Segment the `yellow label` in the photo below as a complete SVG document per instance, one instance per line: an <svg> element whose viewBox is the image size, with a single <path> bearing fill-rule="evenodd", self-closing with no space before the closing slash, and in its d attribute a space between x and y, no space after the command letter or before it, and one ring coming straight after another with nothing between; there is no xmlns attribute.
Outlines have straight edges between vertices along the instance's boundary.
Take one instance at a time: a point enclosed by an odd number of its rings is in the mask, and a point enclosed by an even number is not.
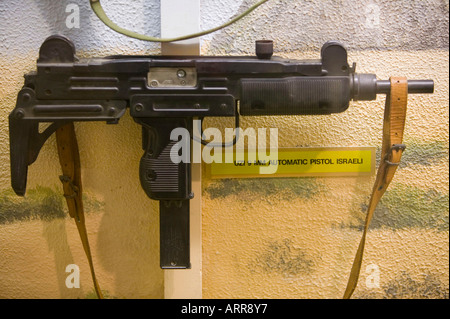
<svg viewBox="0 0 450 319"><path fill-rule="evenodd" d="M214 162L209 164L211 177L216 178L275 177L328 176L349 176L370 175L375 173L375 147L345 148L337 147L335 148L294 148L278 149L277 154L267 152L266 156L262 155L263 160L260 159L257 151L244 151L233 154L234 161L231 163L226 162L220 163Z"/></svg>

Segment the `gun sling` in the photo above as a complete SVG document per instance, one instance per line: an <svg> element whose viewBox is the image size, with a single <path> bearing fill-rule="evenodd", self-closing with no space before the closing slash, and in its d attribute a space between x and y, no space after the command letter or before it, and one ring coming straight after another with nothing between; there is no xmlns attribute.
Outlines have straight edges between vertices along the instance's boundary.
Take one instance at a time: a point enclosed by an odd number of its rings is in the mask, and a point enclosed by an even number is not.
<svg viewBox="0 0 450 319"><path fill-rule="evenodd" d="M349 299L357 286L368 229L377 205L393 178L405 147L402 142L406 116L408 93L408 83L406 78L394 77L390 79L391 85L391 91L386 97L383 132L382 155L367 213L362 238L355 257L344 296L345 299ZM101 291L96 278L85 223L82 198L82 190L80 168L80 160L77 142L73 123L69 123L56 131L56 135L59 157L63 175L60 176L70 216L75 220L89 264L96 293L99 298L103 298Z"/></svg>
<svg viewBox="0 0 450 319"><path fill-rule="evenodd" d="M402 143L406 117L408 93L408 84L405 78L398 77L390 79L391 83L391 91L386 97L386 102L384 118L382 151L381 159L371 197L366 217L363 234L354 260L346 290L344 294L344 299L349 299L352 295L356 287L358 280L363 257L364 250L367 233L375 210L378 204L393 178L401 159L402 154L406 147Z"/></svg>
<svg viewBox="0 0 450 319"><path fill-rule="evenodd" d="M72 122L56 130L56 138L58 151L62 172L60 179L63 185L64 194L67 204L70 217L74 218L81 240L85 252L88 260L93 281L96 293L99 299L104 299L96 278L88 238L85 221L82 197L81 172L80 167L80 159L77 141L73 122Z"/></svg>

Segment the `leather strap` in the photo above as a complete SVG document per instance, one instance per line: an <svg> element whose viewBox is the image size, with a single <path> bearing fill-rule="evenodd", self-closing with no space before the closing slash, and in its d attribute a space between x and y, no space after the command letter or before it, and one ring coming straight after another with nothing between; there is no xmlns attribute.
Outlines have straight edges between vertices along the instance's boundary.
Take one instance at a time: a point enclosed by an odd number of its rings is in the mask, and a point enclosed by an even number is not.
<svg viewBox="0 0 450 319"><path fill-rule="evenodd" d="M393 178L401 159L402 154L406 147L402 143L406 117L408 94L408 86L407 79L402 77L394 77L390 78L391 86L390 94L387 94L384 118L383 137L381 160L370 200L365 222L363 235L356 254L351 271L346 290L344 294L344 299L349 299L352 295L357 285L361 267L367 233L375 210L378 204Z"/></svg>
<svg viewBox="0 0 450 319"><path fill-rule="evenodd" d="M104 299L96 278L86 229L82 197L81 172L79 151L73 123L69 123L56 130L56 138L58 151L62 172L60 179L63 185L64 195L68 206L69 214L75 221L89 264L94 285L95 290L99 299Z"/></svg>

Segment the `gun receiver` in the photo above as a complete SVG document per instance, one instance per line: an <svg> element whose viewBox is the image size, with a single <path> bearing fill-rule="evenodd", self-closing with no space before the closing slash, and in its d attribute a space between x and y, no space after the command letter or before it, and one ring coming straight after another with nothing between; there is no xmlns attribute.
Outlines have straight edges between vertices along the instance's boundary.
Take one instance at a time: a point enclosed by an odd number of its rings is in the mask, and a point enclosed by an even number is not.
<svg viewBox="0 0 450 319"><path fill-rule="evenodd" d="M189 201L194 195L191 191L190 163L173 163L170 157L171 148L175 142L170 139L171 130L182 127L192 133L192 122L193 118L274 115L314 115L338 113L347 110L351 100L374 100L378 94L388 94L390 89L390 81L379 81L374 74L355 74L355 63L351 67L347 61L347 51L340 43L333 41L327 42L321 49L321 60L290 60L272 56L272 49L267 41L257 43L257 56L222 57L200 56L114 56L81 60L76 57L73 43L65 37L55 35L46 39L40 48L36 71L26 74L24 86L18 94L16 106L9 116L10 134L11 180L14 191L19 195L25 195L28 168L36 159L43 144L59 127L74 121L103 121L116 125L129 106L131 115L138 124L142 125L144 154L140 163L140 183L149 198L160 201L161 226L161 268L189 268ZM433 93L434 85L432 80L408 81L409 93ZM48 122L52 124L43 132L39 132L39 122Z"/></svg>

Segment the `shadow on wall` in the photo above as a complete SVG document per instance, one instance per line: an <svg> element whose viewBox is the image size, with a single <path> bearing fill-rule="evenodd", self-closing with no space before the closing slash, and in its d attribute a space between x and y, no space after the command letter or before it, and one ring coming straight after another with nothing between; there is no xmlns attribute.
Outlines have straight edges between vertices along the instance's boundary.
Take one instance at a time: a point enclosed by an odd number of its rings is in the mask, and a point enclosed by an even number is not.
<svg viewBox="0 0 450 319"><path fill-rule="evenodd" d="M78 135L81 153L85 145L91 145L91 140L87 141L82 139L102 139L87 148L96 150L94 160L103 155L100 166L103 169L100 174L86 174L84 183L95 190L101 189L106 205L93 208L95 212L104 211L97 239L99 249L93 252L105 268L114 273L115 287L120 294L127 297L150 297L161 296L163 290L162 273L159 266L157 234L158 228L156 208L146 196L136 196L139 180L134 181L133 188L124 185L137 176L139 157L132 166L128 162L134 155L141 152L140 143L140 127L126 115L128 120L122 120L119 124L120 129L115 131L108 127L108 132L101 131L105 123L99 123ZM39 48L47 36L58 33L70 38L81 53L88 52L89 56L102 56L119 52L123 54L132 54L137 51L154 50L160 45L131 39L110 30L99 20L91 9L88 1L77 1L63 0L56 2L51 0L27 1L19 3L0 1L0 13L9 19L0 19L0 52L14 60L31 51L36 58ZM0 223L11 223L20 220L40 219L44 221L43 235L56 258L56 268L64 273L57 273L59 284L63 286L67 275L64 271L66 265L72 262L73 258L69 250L64 222L68 215L62 195L57 191L37 187L35 190L28 189L26 198L19 198L10 191L0 192ZM160 32L159 0L137 0L131 2L127 1L105 2L104 8L111 19L121 26L139 32L158 36ZM67 18L76 11L72 10L79 10L79 28L76 24L68 28ZM112 175L120 175L121 178L112 178L123 185L105 182ZM97 152L101 147L106 148L101 152ZM93 160L88 158L83 164ZM126 134L133 131L132 137ZM60 267L60 263L64 263L64 267ZM135 168L134 174L129 173ZM89 208L86 202L85 209Z"/></svg>
<svg viewBox="0 0 450 319"><path fill-rule="evenodd" d="M28 189L26 197L20 197L15 194L12 189L8 189L0 191L0 224L4 224L13 223L19 221L25 221L39 219L48 222L58 219L64 219L68 217L68 212L62 197L62 191L46 187L37 186L35 189ZM99 201L89 194L84 194L84 200L85 212L89 214L103 209L104 203Z"/></svg>
<svg viewBox="0 0 450 319"><path fill-rule="evenodd" d="M63 198L61 191L45 187L36 186L36 188L27 190L27 197L18 197L11 189L0 191L0 224L9 224L17 222L36 220L42 220L43 236L47 243L49 252L52 252L55 260L56 279L58 283L59 295L68 298L78 298L84 295L83 286L78 289L68 289L65 285L67 274L65 271L66 266L75 262L67 239L66 222L69 217ZM103 204L91 196L84 194L85 211L89 214L102 210Z"/></svg>
<svg viewBox="0 0 450 319"><path fill-rule="evenodd" d="M448 194L439 189L430 188L426 189L422 189L398 183L394 184L388 190L377 207L369 229L375 229L386 227L394 230L412 227L434 229L438 231L449 231L449 198ZM427 143L407 142L408 150L402 159L399 169L410 168L420 170L428 166L438 165L444 161L448 161L448 148L444 142L438 141ZM368 206L368 203L359 203L360 210L351 212L355 221L340 225L342 227L356 228L362 231ZM380 159L381 148L377 152L377 163Z"/></svg>
<svg viewBox="0 0 450 319"><path fill-rule="evenodd" d="M114 283L111 293L120 298L163 298L163 273L159 266L159 224L158 203L149 199L142 190L139 180L139 163L143 152L141 146L141 129L126 112L118 125L93 124L85 125L84 135L80 137L80 148L84 145L93 152L86 161L84 183L97 192L101 193L105 204L97 235L97 248L95 252L98 261L104 269L111 273Z"/></svg>
<svg viewBox="0 0 450 319"><path fill-rule="evenodd" d="M251 268L259 267L267 273L276 273L288 278L297 276L301 274L308 275L315 269L315 263L312 258L304 250L293 245L292 240L286 238L282 240L269 242L265 250L261 254L256 257L255 264Z"/></svg>
<svg viewBox="0 0 450 319"><path fill-rule="evenodd" d="M421 278L412 278L410 274L406 272L402 272L399 276L391 280L385 285L382 286L380 292L376 292L366 289L355 293L354 298L359 299L449 299L449 288L448 284L441 281L441 275L429 273L424 274Z"/></svg>
<svg viewBox="0 0 450 319"><path fill-rule="evenodd" d="M117 33L111 30L100 21L92 10L88 1L59 0L61 1L43 0L36 1L28 0L19 2L7 1L0 1L0 30L0 41L1 54L12 56L20 55L26 52L36 52L44 40L50 35L59 34L66 36L73 41L77 50L92 52L106 51L110 54L116 53L118 49L122 52L129 53L138 51L159 49L160 44L146 42L133 39ZM136 1L108 1L103 4L104 10L113 21L125 28L146 34L159 35L160 31L160 0L138 0Z"/></svg>
<svg viewBox="0 0 450 319"><path fill-rule="evenodd" d="M316 178L284 178L262 179L227 179L208 181L209 182L207 186L203 188L203 193L209 195L210 199L224 198L230 195L246 194L245 200L264 200L267 196L280 194L284 200L289 200L295 197L299 197L309 199L324 190L324 185L319 182Z"/></svg>
<svg viewBox="0 0 450 319"><path fill-rule="evenodd" d="M215 33L212 38L210 50L216 54L220 53L237 54L247 53L254 54L253 44L255 40L266 39L271 39L275 41L275 52L281 51L285 52L301 50L319 50L326 41L335 40L342 42L350 50L412 50L449 49L449 8L448 1L435 0L423 1L402 0L398 1L362 1L356 2L352 0L299 1L279 0L266 3L245 19L219 33ZM237 12L242 12L255 1L243 0Z"/></svg>
<svg viewBox="0 0 450 319"><path fill-rule="evenodd" d="M85 294L82 286L78 289L67 289L66 284L66 279L68 275L65 271L67 265L75 263L67 238L67 233L65 225L65 219L60 218L50 221L45 221L43 224L43 236L47 242L49 252L52 252L55 260L56 279L60 295L66 298L78 298Z"/></svg>

